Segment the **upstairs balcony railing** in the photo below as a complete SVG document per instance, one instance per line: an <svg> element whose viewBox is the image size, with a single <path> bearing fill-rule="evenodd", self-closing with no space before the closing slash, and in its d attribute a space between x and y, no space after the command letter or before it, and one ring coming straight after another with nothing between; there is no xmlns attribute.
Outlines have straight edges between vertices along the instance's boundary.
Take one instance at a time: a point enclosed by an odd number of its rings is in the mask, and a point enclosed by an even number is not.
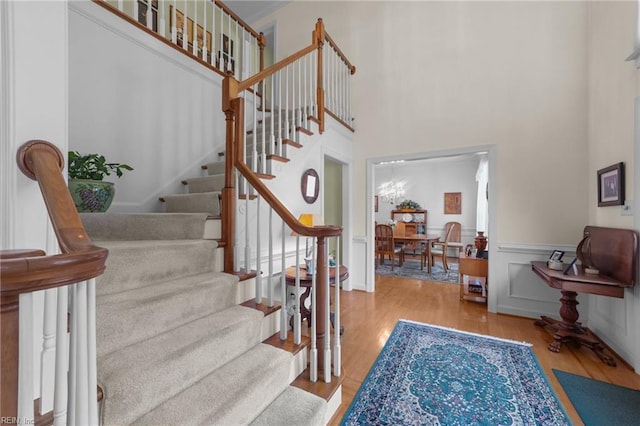
<svg viewBox="0 0 640 426"><path fill-rule="evenodd" d="M218 72L225 74L230 72L238 79L244 79L257 73L264 68L265 37L254 30L221 1L206 0L202 1L184 0L137 0L133 1L115 0L93 0L98 4L127 20L186 54L197 59Z"/></svg>
<svg viewBox="0 0 640 426"><path fill-rule="evenodd" d="M256 271L256 303L262 303L263 282L266 286L268 306L273 306L275 281L279 280L281 292L280 301L286 302L285 264L286 242L290 235L296 235L295 265L301 264L299 239L310 237L313 241L311 255L313 265L311 322L310 379L315 382L321 374L326 382L341 374L339 291L340 240L343 228L334 226L308 226L298 221L295 215L272 193L262 179L273 179L272 163L289 161L289 150L301 147L301 136L325 131L325 112L352 130L350 79L355 70L325 30L323 22L319 19L312 34L312 44L245 80L239 81L230 74L224 78L222 108L226 116L226 162L225 185L222 196L223 213L222 218L223 239L230 243L225 251L225 272ZM296 267L297 272L293 305L293 342L300 343L300 307L296 296L300 294L299 274L301 269ZM334 333L331 339L330 280L333 276L335 284L333 327ZM329 268L329 241L336 238L336 268ZM287 339L287 309L281 309L281 340Z"/></svg>

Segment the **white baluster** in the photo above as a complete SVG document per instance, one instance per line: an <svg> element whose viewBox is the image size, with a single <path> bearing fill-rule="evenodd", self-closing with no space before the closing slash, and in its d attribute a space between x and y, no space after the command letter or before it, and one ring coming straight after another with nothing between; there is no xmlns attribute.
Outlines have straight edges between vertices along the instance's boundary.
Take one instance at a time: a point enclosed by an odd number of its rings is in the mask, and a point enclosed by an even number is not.
<svg viewBox="0 0 640 426"><path fill-rule="evenodd" d="M316 97L317 82L317 78L314 78L314 73L317 72L317 68L315 64L316 58L316 53L314 50L309 56L310 65L309 70L309 77L310 85L309 83L310 99L310 107L311 109L310 114L315 118L317 118Z"/></svg>
<svg viewBox="0 0 640 426"><path fill-rule="evenodd" d="M154 10L152 4L152 0L147 0L147 5L146 22L146 26L148 29L153 30L153 14Z"/></svg>
<svg viewBox="0 0 640 426"><path fill-rule="evenodd" d="M133 8L133 16L136 21L138 21L139 13L139 8L138 1L134 1Z"/></svg>
<svg viewBox="0 0 640 426"><path fill-rule="evenodd" d="M261 173L266 173L266 122L266 81L263 79L261 89L261 108L262 112L261 119L261 144L260 148L259 171Z"/></svg>
<svg viewBox="0 0 640 426"><path fill-rule="evenodd" d="M275 112L274 104L275 94L274 96L275 85L275 81L273 75L268 78L270 78L270 106L271 111L270 116L270 154L275 154L276 152L275 146L274 123L274 110Z"/></svg>
<svg viewBox="0 0 640 426"><path fill-rule="evenodd" d="M198 2L194 2L194 12L193 18L192 49L192 54L197 57L198 55L198 37L197 33L198 29ZM185 15L186 17L186 13L185 11Z"/></svg>
<svg viewBox="0 0 640 426"><path fill-rule="evenodd" d="M233 239L234 267L236 272L240 271L239 254L240 249L239 244L238 232L234 232ZM234 220L234 227L237 231L239 229L240 219L240 190L236 195L236 214ZM234 175L235 187L246 191L246 181L239 173L235 172ZM240 187L241 178L242 180L243 186L241 189Z"/></svg>
<svg viewBox="0 0 640 426"><path fill-rule="evenodd" d="M300 238L299 233L296 237L296 244L295 267L295 279L294 312L293 330L294 336L294 344L299 345L301 342L301 316L300 295ZM306 258L306 252L305 255Z"/></svg>
<svg viewBox="0 0 640 426"><path fill-rule="evenodd" d="M327 240L325 246L325 258L326 262L325 267L325 282L324 284L326 289L325 294L325 319L324 358L323 371L325 384L331 382L331 326L330 317L330 294L331 292L330 281L329 253L329 245Z"/></svg>
<svg viewBox="0 0 640 426"><path fill-rule="evenodd" d="M351 70L347 68L347 115L348 113L347 119L347 123L351 126L353 126L353 115L351 109Z"/></svg>
<svg viewBox="0 0 640 426"><path fill-rule="evenodd" d="M170 17L171 23L171 37L172 43L177 43L177 35L176 14L176 4L175 0L172 0L171 3L172 6L171 11L171 19Z"/></svg>
<svg viewBox="0 0 640 426"><path fill-rule="evenodd" d="M203 4L203 38L202 59L206 62L208 62L208 56L207 33L207 6L209 3L208 1L204 1Z"/></svg>
<svg viewBox="0 0 640 426"><path fill-rule="evenodd" d="M286 308L287 296L287 288L285 276L286 264L286 259L285 255L286 251L285 242L285 223L282 219L281 234L281 272L280 276L281 294L281 300L280 331L280 340L286 340L288 332L287 319L288 312Z"/></svg>
<svg viewBox="0 0 640 426"><path fill-rule="evenodd" d="M317 305L316 300L316 293L317 289L316 282L317 273L312 274L311 305L311 313L312 311L311 320L311 338L310 361L310 382L317 382L318 378L318 359L317 336L316 338L317 330L317 320L316 309ZM315 268L316 264L316 237L312 237L312 242L313 246L312 253L312 262Z"/></svg>
<svg viewBox="0 0 640 426"><path fill-rule="evenodd" d="M118 0L118 10L123 11L124 4L124 0Z"/></svg>
<svg viewBox="0 0 640 426"><path fill-rule="evenodd" d="M18 392L18 418L23 419L34 419L34 370L33 366L34 362L34 332L33 328L34 308L34 293L28 293L19 295L19 349Z"/></svg>
<svg viewBox="0 0 640 426"><path fill-rule="evenodd" d="M44 290L44 305L42 349L40 359L40 414L45 414L53 409L53 398L55 371L55 343L56 331L55 329L57 289Z"/></svg>
<svg viewBox="0 0 640 426"><path fill-rule="evenodd" d="M340 257L340 237L336 237L335 261L334 276L335 289L334 300L334 340L333 357L334 375L338 377L341 375L341 343L340 330L341 326L340 319L340 268L341 264Z"/></svg>
<svg viewBox="0 0 640 426"><path fill-rule="evenodd" d="M297 125L298 127L296 101L297 100L296 93L296 87L297 83L295 69L295 62L291 63L292 73L292 85L291 89L292 102L291 100L292 106L292 118L291 116L292 124L292 131L296 133L294 133L296 142L299 142L297 135Z"/></svg>
<svg viewBox="0 0 640 426"><path fill-rule="evenodd" d="M158 15L158 19L159 19L157 32L160 34L165 38L166 38L166 30L165 32L166 24L166 17L165 15L166 11L165 4L165 0L160 0L159 4Z"/></svg>
<svg viewBox="0 0 640 426"><path fill-rule="evenodd" d="M89 404L88 397L89 393L88 384L88 358L87 325L87 308L86 304L87 296L87 283L85 281L75 284L76 297L74 299L74 311L76 311L77 319L76 326L72 333L76 335L76 371L75 377L76 395L77 402L75 408L74 419L76 424L84 425L89 424Z"/></svg>
<svg viewBox="0 0 640 426"><path fill-rule="evenodd" d="M282 70L277 72L278 78L278 89L277 87L278 95L278 150L277 154L282 157L284 157L282 127L282 90Z"/></svg>
<svg viewBox="0 0 640 426"><path fill-rule="evenodd" d="M182 29L182 48L186 51L188 47L188 43L187 20L188 20L187 15L188 11L187 6L187 0L185 0L183 3L184 8L183 12Z"/></svg>
<svg viewBox="0 0 640 426"><path fill-rule="evenodd" d="M211 30L212 37L211 56L210 61L211 65L215 66L216 50L216 39L217 41L216 32L216 12L218 8L214 1L212 4L211 18L212 28L212 32Z"/></svg>
<svg viewBox="0 0 640 426"><path fill-rule="evenodd" d="M307 129L309 128L308 123L308 100L307 96L308 92L307 79L307 60L308 54L306 56L300 59L301 64L300 64L303 70L303 75L302 84L304 96L303 103L303 113L302 117L303 121L303 127Z"/></svg>
<svg viewBox="0 0 640 426"><path fill-rule="evenodd" d="M256 235L257 233L256 250L257 253L256 258L256 273L257 271L256 278L255 291L256 295L255 299L257 303L262 303L262 279L261 248L261 225L260 227L261 219L261 197L258 193L257 199L256 206Z"/></svg>
<svg viewBox="0 0 640 426"><path fill-rule="evenodd" d="M67 414L68 418L68 424L73 425L77 424L76 419L76 407L78 403L78 396L76 379L77 371L77 352L78 340L77 331L78 315L76 307L77 292L76 290L77 284L69 285L70 300L69 351L68 391L68 410Z"/></svg>
<svg viewBox="0 0 640 426"><path fill-rule="evenodd" d="M285 69L285 138L290 140L290 132L289 111L289 72L290 68L288 64Z"/></svg>
<svg viewBox="0 0 640 426"><path fill-rule="evenodd" d="M234 20L235 26L235 38L236 50L235 54L236 62L234 69L234 75L237 79L241 80L240 74L239 69L240 71L240 58L241 58L240 54L243 42L244 41L239 39L239 34L238 30L239 26L238 27L238 22Z"/></svg>
<svg viewBox="0 0 640 426"><path fill-rule="evenodd" d="M249 206L250 190L248 181L245 178L245 186L246 184L245 193L245 209L244 224L245 236L244 259L244 268L247 273L250 271L250 254L251 250L250 241L249 222Z"/></svg>
<svg viewBox="0 0 640 426"><path fill-rule="evenodd" d="M297 93L298 97L297 101L298 109L298 115L297 126L304 127L303 116L302 107L303 109L303 102L302 93L303 89L302 74L302 64L300 60L297 60L296 62L298 66L298 71L297 84L298 88Z"/></svg>
<svg viewBox="0 0 640 426"><path fill-rule="evenodd" d="M269 239L268 267L267 299L267 303L269 307L274 307L274 292L272 279L273 275L273 226L272 224L273 210L270 206L269 209L268 225Z"/></svg>
<svg viewBox="0 0 640 426"><path fill-rule="evenodd" d="M88 376L87 380L88 386L88 414L89 424L94 425L98 424L97 382L97 365L96 336L96 306L95 302L96 292L96 279L94 278L87 281L87 298L86 302L87 310L87 323L88 327L87 331L88 365Z"/></svg>
<svg viewBox="0 0 640 426"><path fill-rule="evenodd" d="M64 286L57 289L56 340L56 356L55 379L54 406L54 418L53 422L55 426L66 425L67 421L67 404L68 380L67 376L69 363L69 349L67 327L68 329L68 309L69 305L68 286Z"/></svg>
<svg viewBox="0 0 640 426"><path fill-rule="evenodd" d="M218 68L224 72L226 71L224 65L223 59L224 39L224 19L223 21L224 15L224 11L221 7L220 10L220 37L219 58L219 64Z"/></svg>
<svg viewBox="0 0 640 426"><path fill-rule="evenodd" d="M252 159L251 170L255 172L258 170L257 167L258 156L257 152L257 148L258 132L257 134L258 127L257 112L258 114L257 105L258 100L257 97L258 86L254 84L253 89L253 104L252 108L253 122L252 138L253 142L252 147Z"/></svg>

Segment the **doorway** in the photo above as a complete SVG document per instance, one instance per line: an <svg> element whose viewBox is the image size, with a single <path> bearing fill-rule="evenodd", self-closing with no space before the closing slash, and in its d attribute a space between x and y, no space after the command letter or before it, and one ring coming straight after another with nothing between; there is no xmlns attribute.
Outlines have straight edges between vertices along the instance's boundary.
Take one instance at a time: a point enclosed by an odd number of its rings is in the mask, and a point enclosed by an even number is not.
<svg viewBox="0 0 640 426"><path fill-rule="evenodd" d="M400 185L403 190L386 199L386 203L378 193L379 189L376 185L382 175L394 185L404 179L401 172L403 165L412 164L414 169L416 164L421 163L427 168L429 163L440 167L449 163L454 167L456 161L464 161L482 153L486 154L488 169L488 188L495 188L495 169L496 149L494 145L489 145L434 152L407 154L396 156L373 158L367 160L367 254L366 291L375 291L375 273L374 222L385 219L384 209L391 211L390 202L397 203L423 192L428 187L431 193L430 197L438 197L438 199L425 200L424 210L433 210L432 220L428 219L427 228L431 225L431 231L438 230L446 220L442 209L444 201L444 193L449 192L449 188L456 189L447 182L434 179L430 182L422 181L412 193L406 181L404 187ZM496 241L496 197L488 197L488 237L489 242ZM467 215L466 236L467 240L475 236L476 229L481 229L476 224L475 212L474 211L471 225ZM495 312L497 299L490 292L488 302L488 311ZM472 197L467 197L466 206L475 205L477 195L479 191L476 187ZM489 258L494 257L490 254L496 251L496 244L489 244ZM375 198L378 194L378 212L375 212ZM489 275L491 275L491 263L489 263ZM463 198L463 209L466 202ZM393 164L393 173L390 169Z"/></svg>

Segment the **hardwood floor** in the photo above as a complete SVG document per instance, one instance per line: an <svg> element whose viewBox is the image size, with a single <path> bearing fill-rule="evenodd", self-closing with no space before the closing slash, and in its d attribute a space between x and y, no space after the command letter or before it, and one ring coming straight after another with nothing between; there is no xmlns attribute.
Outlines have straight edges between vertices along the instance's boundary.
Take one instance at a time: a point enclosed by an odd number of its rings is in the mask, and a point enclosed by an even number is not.
<svg viewBox="0 0 640 426"><path fill-rule="evenodd" d="M533 319L488 313L484 304L459 300L459 290L457 285L382 276L376 276L376 293L368 293L360 291L343 292L341 298L341 321L345 328L342 338L342 364L345 373L341 406L329 424L338 425L398 320L406 319L515 340L532 343L535 355L566 411L576 426L582 423L552 372L553 368L640 390L640 376L616 357L618 367L605 366L589 349L576 347L571 344L564 345L560 353L550 352L546 347L553 339L545 330L534 325Z"/></svg>

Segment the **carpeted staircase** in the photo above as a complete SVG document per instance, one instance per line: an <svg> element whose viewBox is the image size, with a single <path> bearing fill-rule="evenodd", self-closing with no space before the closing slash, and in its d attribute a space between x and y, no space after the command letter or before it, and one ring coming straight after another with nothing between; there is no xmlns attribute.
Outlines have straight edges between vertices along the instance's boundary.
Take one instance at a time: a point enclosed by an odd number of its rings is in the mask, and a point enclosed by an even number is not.
<svg viewBox="0 0 640 426"><path fill-rule="evenodd" d="M207 175L183 180L182 184L187 188L185 193L165 195L159 198L164 204L165 212L170 213L182 212L187 213L194 213L205 212L214 217L218 217L221 213L221 193L224 186L225 163L224 152L220 152L220 161L211 162L201 166ZM289 132L292 139L283 139L281 151L277 146L278 142L275 143L276 148L282 155L267 153L263 160L261 155L257 155L256 162L259 171L261 162L265 161L265 173L259 174L262 179L274 179L273 162L288 163L291 151L303 147L300 143L301 135L313 135L312 131L301 127L291 128ZM264 119L256 120L256 131L248 130L245 141L246 163L251 166L253 162L252 155L254 143L256 144L256 151L261 153L264 139L268 151L272 125L271 113L267 113ZM284 118L280 115L285 113L281 111L273 113L273 127L283 127L282 134L286 133L284 129ZM250 196L254 195L250 187L247 191L243 186L244 182L240 181L237 189L240 197L245 197L247 192ZM293 112L289 111L288 116L293 118ZM279 134L278 129L274 132Z"/></svg>
<svg viewBox="0 0 640 426"><path fill-rule="evenodd" d="M261 343L260 332L264 316L260 311L236 305L237 277L216 271L216 240L203 238L205 224L208 214L83 214L82 219L94 243L109 249L106 272L97 279L97 340L98 382L105 394L101 404L101 422L106 425L141 424L218 424L301 425L324 424L327 404L326 400L289 385L295 377L292 353Z"/></svg>

